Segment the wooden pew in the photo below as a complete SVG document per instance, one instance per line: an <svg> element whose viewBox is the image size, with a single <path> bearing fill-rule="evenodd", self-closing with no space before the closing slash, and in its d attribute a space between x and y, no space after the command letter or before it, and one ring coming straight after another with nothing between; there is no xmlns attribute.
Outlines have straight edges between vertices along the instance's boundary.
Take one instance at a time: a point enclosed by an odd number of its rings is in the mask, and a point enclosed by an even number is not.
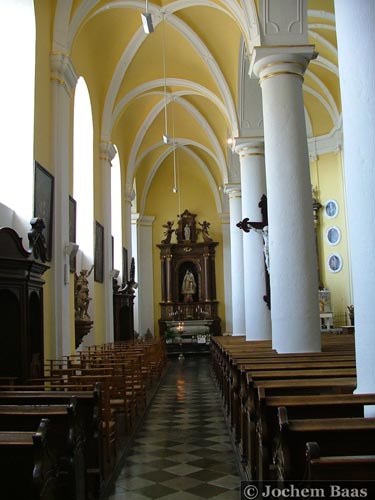
<svg viewBox="0 0 375 500"><path fill-rule="evenodd" d="M53 456L58 468L58 485L66 500L85 500L86 494L86 486L85 475L82 475L82 470L85 470L85 465L83 447L83 429L77 417L77 401L73 396L67 404L47 405L43 404L19 405L20 404L0 405L0 430L5 431L34 431L43 417L49 419L49 451Z"/></svg>
<svg viewBox="0 0 375 500"><path fill-rule="evenodd" d="M251 441L251 445L255 445L255 449L252 454L255 458L255 475L258 480L271 479L272 473L269 469L271 464L272 442L273 436L277 435L278 423L278 408L282 406L287 408L289 418L298 419L317 418L364 417L364 406L375 404L375 394L335 394L266 396L264 388L260 387L258 390L258 399L256 411L256 419L257 423L256 436Z"/></svg>
<svg viewBox="0 0 375 500"><path fill-rule="evenodd" d="M283 407L278 407L278 421L279 425L278 432L274 437L272 448L272 458L275 477L279 481L303 479L305 471L305 450L307 442L319 442L322 456L362 456L374 454L375 432L375 418L326 418L304 419L289 419L287 409Z"/></svg>
<svg viewBox="0 0 375 500"><path fill-rule="evenodd" d="M296 362L291 354L288 362L281 363L273 362L273 358L268 363L255 363L236 366L232 367L231 387L230 388L232 396L231 405L231 417L230 421L234 431L236 443L241 443L243 433L247 432L245 428L254 417L251 412L255 411L257 394L254 389L256 381L280 381L284 379L292 380L303 379L341 378L356 377L356 368L349 363L350 369L345 362L342 368L342 361L331 360L329 369L325 361L321 362L318 357L314 357L312 361ZM294 387L294 391L297 390L294 383L287 383L290 388ZM305 381L303 388L307 385ZM304 369L300 368L304 365Z"/></svg>
<svg viewBox="0 0 375 500"><path fill-rule="evenodd" d="M48 419L42 419L35 431L0 431L0 453L1 491L2 498L16 500L63 500L62 493L58 486L57 465L50 453L50 446L49 441L50 433L48 428L49 424Z"/></svg>
<svg viewBox="0 0 375 500"><path fill-rule="evenodd" d="M104 465L102 459L102 434L101 423L102 392L99 384L96 384L94 389L91 385L89 390L78 390L74 391L60 390L12 390L0 391L0 406L5 405L51 405L68 405L73 396L77 401L76 412L80 428L83 433L83 448L85 467L83 466L80 471L80 475L85 477L86 487L86 498L90 500L99 498L102 485L104 478ZM85 474L81 473L85 470Z"/></svg>
<svg viewBox="0 0 375 500"><path fill-rule="evenodd" d="M355 455L333 456L322 456L319 444L316 442L307 442L305 450L306 464L306 486L310 486L312 481L316 482L319 481L341 482L345 481L344 485L347 487L346 481L350 481L354 487L361 487L365 486L364 482L373 480L375 476L375 454L369 455Z"/></svg>

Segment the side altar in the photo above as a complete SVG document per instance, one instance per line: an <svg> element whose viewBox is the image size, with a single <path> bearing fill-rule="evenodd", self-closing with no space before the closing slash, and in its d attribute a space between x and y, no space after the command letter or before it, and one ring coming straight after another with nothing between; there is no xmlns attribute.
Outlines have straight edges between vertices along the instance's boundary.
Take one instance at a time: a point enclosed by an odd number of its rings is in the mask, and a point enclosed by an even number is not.
<svg viewBox="0 0 375 500"><path fill-rule="evenodd" d="M196 215L186 210L179 217L176 230L172 220L163 225L165 238L157 245L160 250L161 268L161 284L162 300L160 304L161 308L161 317L159 321L159 328L161 337L176 324L181 324L186 332L198 334L202 328L211 335L221 335L221 321L218 315L218 302L216 298L215 249L218 243L213 241L209 235L210 222L205 221L196 223Z"/></svg>

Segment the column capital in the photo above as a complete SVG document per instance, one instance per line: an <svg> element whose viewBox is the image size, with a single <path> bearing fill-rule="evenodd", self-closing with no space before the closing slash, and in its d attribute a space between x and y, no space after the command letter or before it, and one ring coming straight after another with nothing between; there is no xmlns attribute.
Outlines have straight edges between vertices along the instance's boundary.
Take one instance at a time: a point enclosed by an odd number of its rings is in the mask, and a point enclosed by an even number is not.
<svg viewBox="0 0 375 500"><path fill-rule="evenodd" d="M54 81L63 86L67 93L70 95L75 87L77 83L79 77L69 56L61 52L52 52L50 56L51 80Z"/></svg>
<svg viewBox="0 0 375 500"><path fill-rule="evenodd" d="M249 75L254 75L258 77L261 82L271 77L281 75L295 75L303 80L303 76L310 61L318 56L314 45L300 45L298 46L274 46L256 47L253 51L250 64Z"/></svg>
<svg viewBox="0 0 375 500"><path fill-rule="evenodd" d="M105 160L106 161L111 165L112 159L116 156L117 152L117 151L114 145L109 141L103 141L99 143L100 157L101 160Z"/></svg>
<svg viewBox="0 0 375 500"><path fill-rule="evenodd" d="M232 147L235 152L242 158L248 156L264 156L264 139L262 135L258 137L238 137L234 138Z"/></svg>
<svg viewBox="0 0 375 500"><path fill-rule="evenodd" d="M235 183L231 184L226 184L224 187L224 193L228 195L230 199L239 198L241 198L241 185L238 183Z"/></svg>
<svg viewBox="0 0 375 500"><path fill-rule="evenodd" d="M126 184L125 187L124 194L123 192L124 199L126 202L131 203L135 198L135 192L132 185L128 184Z"/></svg>
<svg viewBox="0 0 375 500"><path fill-rule="evenodd" d="M149 216L143 215L139 213L133 213L131 216L132 223L137 225L140 226L152 226L155 220L155 216Z"/></svg>

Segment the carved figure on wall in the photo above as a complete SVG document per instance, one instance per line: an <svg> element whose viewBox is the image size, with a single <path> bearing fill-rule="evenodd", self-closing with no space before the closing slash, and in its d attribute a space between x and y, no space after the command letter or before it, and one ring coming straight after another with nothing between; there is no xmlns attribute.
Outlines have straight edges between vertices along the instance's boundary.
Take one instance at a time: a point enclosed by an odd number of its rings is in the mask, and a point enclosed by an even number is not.
<svg viewBox="0 0 375 500"><path fill-rule="evenodd" d="M270 272L269 259L269 243L268 226L264 226L264 228L260 229L254 227L250 225L250 228L254 231L262 236L263 240L263 249L265 262L268 273Z"/></svg>
<svg viewBox="0 0 375 500"><path fill-rule="evenodd" d="M42 218L33 218L30 222L32 229L28 234L29 243L33 254L34 258L42 261L43 263L47 261L47 245L46 240L43 234L43 230L45 229L45 225Z"/></svg>
<svg viewBox="0 0 375 500"><path fill-rule="evenodd" d="M174 224L174 221L167 221L167 223L162 225L163 228L166 228L166 230L164 233L165 238L160 242L163 244L169 244L171 240L172 234L173 234L175 230L173 229L172 228Z"/></svg>
<svg viewBox="0 0 375 500"><path fill-rule="evenodd" d="M195 279L193 273L189 270L187 270L183 279L182 285L181 292L184 296L184 302L192 302L193 300L193 295L195 294L196 290L196 284Z"/></svg>
<svg viewBox="0 0 375 500"><path fill-rule="evenodd" d="M184 239L186 240L190 240L191 234L190 226L187 223L184 227Z"/></svg>
<svg viewBox="0 0 375 500"><path fill-rule="evenodd" d="M88 278L95 266L91 266L90 270L84 269L81 270L79 275L75 274L75 315L76 319L85 320L90 320L90 317L88 313L88 309L90 302L92 299L89 295Z"/></svg>
<svg viewBox="0 0 375 500"><path fill-rule="evenodd" d="M208 229L209 231L210 223L207 221L203 221L203 223L198 222L201 227L201 231L203 239L205 242L209 242L214 241L209 236Z"/></svg>

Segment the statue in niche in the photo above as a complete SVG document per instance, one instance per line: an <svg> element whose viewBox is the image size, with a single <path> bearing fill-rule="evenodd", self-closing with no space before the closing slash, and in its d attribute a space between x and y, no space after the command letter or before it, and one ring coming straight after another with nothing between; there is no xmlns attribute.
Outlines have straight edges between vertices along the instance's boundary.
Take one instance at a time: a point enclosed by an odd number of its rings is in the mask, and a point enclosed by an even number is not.
<svg viewBox="0 0 375 500"><path fill-rule="evenodd" d="M160 242L163 244L169 244L171 240L172 234L173 234L175 230L173 229L172 228L174 224L174 221L167 221L167 223L162 225L163 228L166 228L166 230L164 233L165 238Z"/></svg>
<svg viewBox="0 0 375 500"><path fill-rule="evenodd" d="M191 234L191 230L189 225L187 223L184 227L184 239L186 240L190 240Z"/></svg>
<svg viewBox="0 0 375 500"><path fill-rule="evenodd" d="M193 295L195 294L196 290L196 284L195 279L193 273L189 270L187 270L183 279L181 291L184 297L184 302L192 302L193 300Z"/></svg>
<svg viewBox="0 0 375 500"><path fill-rule="evenodd" d="M211 237L210 239L208 232L210 225L211 224L207 221L203 221L203 223L198 222L201 227L201 231L203 239L206 242L211 242L213 241Z"/></svg>

